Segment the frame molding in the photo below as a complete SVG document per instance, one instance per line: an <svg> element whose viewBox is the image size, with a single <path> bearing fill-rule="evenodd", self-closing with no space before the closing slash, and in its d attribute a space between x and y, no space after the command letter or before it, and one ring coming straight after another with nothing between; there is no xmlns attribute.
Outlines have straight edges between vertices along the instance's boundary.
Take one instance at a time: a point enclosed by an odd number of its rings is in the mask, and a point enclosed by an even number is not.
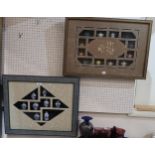
<svg viewBox="0 0 155 155"><path fill-rule="evenodd" d="M150 43L152 28L152 21L150 20L146 20L126 19L112 18L108 18L80 17L68 17L67 19L66 17L65 27L66 31L65 32L64 51L64 60L63 75L66 76L73 76L88 77L92 77L111 78L116 78L123 79L121 78L128 79L145 79L146 77L147 67L148 63L149 51ZM81 24L82 26L84 25L88 26L87 22L91 22L93 26L96 22L104 23L108 22L116 24L120 23L121 24L132 24L147 25L148 29L148 32L146 36L147 39L145 52L143 52L144 57L142 60L140 56L138 56L138 59L136 58L137 61L144 61L143 69L142 69L141 73L136 73L139 69L138 65L140 64L136 62L136 69L132 70L131 70L127 68L123 69L124 70L118 68L114 69L109 68L105 67L92 67L88 65L83 67L81 64L75 63L76 61L75 55L76 51L75 50L77 47L74 46L76 45L75 40L77 39L73 34L75 33L74 28L75 25L78 26ZM108 74L103 74L102 76L101 72L102 70L108 72ZM118 73L114 73L116 69ZM79 22L76 25L75 22ZM141 42L145 42L142 39ZM75 61L70 61L73 59ZM70 46L71 47L73 48L71 50ZM91 23L89 26L91 27ZM95 28L98 26L94 26ZM135 73L132 72L134 71Z"/></svg>
<svg viewBox="0 0 155 155"><path fill-rule="evenodd" d="M34 76L27 76L9 75L3 75L3 88L4 106L4 110L5 132L8 134L20 134L24 135L26 134L31 135L35 135L54 136L61 136L74 137L77 135L78 123L78 111L79 93L79 78L75 78L59 77L52 77ZM66 83L73 84L73 102L72 125L72 131L59 131L41 130L35 130L17 129L11 129L10 126L10 121L9 102L9 92L8 88L9 88L8 84L10 81L25 82L36 82L55 83L61 83L68 84Z"/></svg>
<svg viewBox="0 0 155 155"><path fill-rule="evenodd" d="M2 46L3 32L3 19L4 18L0 17L0 137L2 137L2 110L3 112L2 103L2 69L3 65L2 60L3 62L2 57L2 49L3 51Z"/></svg>

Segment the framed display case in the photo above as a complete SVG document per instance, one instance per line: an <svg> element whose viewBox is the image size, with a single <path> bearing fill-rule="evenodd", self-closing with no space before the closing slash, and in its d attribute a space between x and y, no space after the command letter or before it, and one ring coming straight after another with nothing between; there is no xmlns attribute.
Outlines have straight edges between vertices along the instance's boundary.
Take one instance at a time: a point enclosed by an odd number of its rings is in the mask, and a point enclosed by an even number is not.
<svg viewBox="0 0 155 155"><path fill-rule="evenodd" d="M43 135L64 136L71 137L76 136L77 132L78 118L78 108L79 86L79 78L48 77L26 76L4 75L3 78L4 100L5 122L5 128L7 134L34 134Z"/></svg>
<svg viewBox="0 0 155 155"><path fill-rule="evenodd" d="M2 44L3 34L2 36L3 32L3 19L4 18L0 17L0 80L1 82L2 69Z"/></svg>
<svg viewBox="0 0 155 155"><path fill-rule="evenodd" d="M66 18L65 46L64 51L64 76L81 76L96 77L121 78L142 79L146 77L147 65L149 50L150 41L152 25L152 21L144 20L119 19L99 18Z"/></svg>
<svg viewBox="0 0 155 155"><path fill-rule="evenodd" d="M4 18L0 17L0 138L2 135L2 75L1 77L2 73L2 39L3 25L3 19Z"/></svg>
<svg viewBox="0 0 155 155"><path fill-rule="evenodd" d="M0 139L2 136L2 113L3 109L2 108L2 104L0 102ZM0 101L1 102L2 102L1 98Z"/></svg>

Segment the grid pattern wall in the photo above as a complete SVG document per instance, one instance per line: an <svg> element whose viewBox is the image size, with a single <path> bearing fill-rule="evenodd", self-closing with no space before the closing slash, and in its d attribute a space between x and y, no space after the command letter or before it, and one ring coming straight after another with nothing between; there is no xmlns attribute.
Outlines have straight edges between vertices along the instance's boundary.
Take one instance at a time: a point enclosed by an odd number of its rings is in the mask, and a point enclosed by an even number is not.
<svg viewBox="0 0 155 155"><path fill-rule="evenodd" d="M5 26L3 38L4 38L3 49L4 70L4 74L30 75L53 76L62 76L63 64L63 57L64 37L64 33L65 29L64 24L65 19L58 17L53 17L51 18L5 18ZM86 112L100 112L123 113L130 113L133 108L134 91L135 81L133 80L113 80L97 78L81 78L80 91L80 105L79 110Z"/></svg>

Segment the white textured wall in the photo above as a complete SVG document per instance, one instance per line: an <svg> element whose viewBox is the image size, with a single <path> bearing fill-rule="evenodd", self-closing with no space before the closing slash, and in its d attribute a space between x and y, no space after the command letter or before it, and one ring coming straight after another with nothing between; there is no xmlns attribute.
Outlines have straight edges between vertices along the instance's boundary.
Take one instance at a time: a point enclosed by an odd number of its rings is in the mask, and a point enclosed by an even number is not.
<svg viewBox="0 0 155 155"><path fill-rule="evenodd" d="M62 76L63 65L63 61L64 33L64 18L5 18L4 48L4 73L7 74L37 75L50 76ZM113 79L113 80L97 78L81 78L80 91L80 111L86 111L122 113L128 113L132 111L133 104L134 90L134 80L119 80Z"/></svg>
<svg viewBox="0 0 155 155"><path fill-rule="evenodd" d="M154 31L153 31L151 39L150 50L149 57L148 68L147 79L145 80L137 80L136 98L135 101L136 104L155 104L155 35ZM154 20L155 22L155 17Z"/></svg>
<svg viewBox="0 0 155 155"><path fill-rule="evenodd" d="M5 21L4 44L4 74L13 74L36 75L53 75L62 76L63 45L64 33L64 18L25 18L6 18ZM81 82L80 109L80 110L85 112L80 112L79 119L82 115L86 115L88 114L94 117L93 122L95 126L106 127L111 127L114 125L127 129L126 136L131 137L143 137L155 130L155 125L153 125L155 119L151 118L142 118L128 117L127 114L107 114L102 112L123 113L127 113L132 111L133 102L134 98L134 81L126 80L112 80L90 79L82 79ZM36 137L34 136L19 136L16 135L8 137ZM4 138L8 135L3 134ZM93 113L97 111L101 113ZM91 111L92 112L87 112L85 111Z"/></svg>

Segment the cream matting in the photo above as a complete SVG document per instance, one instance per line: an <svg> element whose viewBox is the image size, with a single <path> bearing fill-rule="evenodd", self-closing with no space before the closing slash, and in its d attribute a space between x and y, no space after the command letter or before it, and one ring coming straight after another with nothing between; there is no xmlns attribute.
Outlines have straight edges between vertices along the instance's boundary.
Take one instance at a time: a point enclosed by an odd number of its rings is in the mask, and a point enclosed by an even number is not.
<svg viewBox="0 0 155 155"><path fill-rule="evenodd" d="M62 131L71 131L72 129L72 112L73 104L72 106L73 100L73 85L71 84L48 83L42 83L42 86L52 93L54 94L55 98L59 99L65 103L68 107L69 108L64 109L64 111L49 121L48 121L42 126L41 126L25 114L21 110L17 109L14 105L17 101L19 101L33 90L40 87L40 83L26 82L9 82L9 99L10 119L10 128L13 129L20 129L39 130L43 130Z"/></svg>

